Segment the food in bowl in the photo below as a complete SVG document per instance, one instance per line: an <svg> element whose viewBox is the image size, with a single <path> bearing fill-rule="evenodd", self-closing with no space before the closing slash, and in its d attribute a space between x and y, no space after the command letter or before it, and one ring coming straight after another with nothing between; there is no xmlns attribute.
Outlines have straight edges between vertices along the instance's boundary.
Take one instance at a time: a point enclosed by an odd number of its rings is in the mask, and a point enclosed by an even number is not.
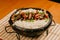
<svg viewBox="0 0 60 40"><path fill-rule="evenodd" d="M43 27L48 24L49 20L49 16L48 15L45 11L33 9L28 9L24 10L20 10L16 13L15 13L12 15L11 20L13 21L13 25L15 25L19 27L27 28L30 29L34 29Z"/></svg>

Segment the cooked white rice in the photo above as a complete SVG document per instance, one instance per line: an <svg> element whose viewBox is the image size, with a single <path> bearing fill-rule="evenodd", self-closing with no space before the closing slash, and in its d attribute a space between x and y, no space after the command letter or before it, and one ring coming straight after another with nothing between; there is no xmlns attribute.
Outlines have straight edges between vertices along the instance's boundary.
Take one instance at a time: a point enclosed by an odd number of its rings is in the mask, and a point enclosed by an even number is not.
<svg viewBox="0 0 60 40"><path fill-rule="evenodd" d="M34 9L29 9L25 10L22 10L21 13L24 12L31 12L36 13L36 10Z"/></svg>
<svg viewBox="0 0 60 40"><path fill-rule="evenodd" d="M39 20L35 21L34 19L34 22L28 22L19 20L17 21L12 25L18 25L16 26L21 27L31 29L39 28L43 27L47 24L49 20L48 21L44 20Z"/></svg>

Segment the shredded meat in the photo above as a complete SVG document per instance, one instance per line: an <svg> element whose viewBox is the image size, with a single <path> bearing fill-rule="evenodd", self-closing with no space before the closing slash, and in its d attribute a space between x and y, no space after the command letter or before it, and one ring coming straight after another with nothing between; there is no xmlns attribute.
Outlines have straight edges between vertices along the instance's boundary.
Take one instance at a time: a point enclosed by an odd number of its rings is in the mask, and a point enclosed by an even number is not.
<svg viewBox="0 0 60 40"><path fill-rule="evenodd" d="M32 17L32 13L30 13L28 17L28 19L31 19Z"/></svg>
<svg viewBox="0 0 60 40"><path fill-rule="evenodd" d="M20 20L18 19L25 20L30 19L28 20L32 19L36 20L40 19L41 20L45 18L48 18L48 14L42 14L38 13L37 9L35 13L31 13L31 12L27 14L24 12L19 11L19 14L13 14L11 19L14 23L15 20ZM42 15L43 15L43 16L42 17Z"/></svg>

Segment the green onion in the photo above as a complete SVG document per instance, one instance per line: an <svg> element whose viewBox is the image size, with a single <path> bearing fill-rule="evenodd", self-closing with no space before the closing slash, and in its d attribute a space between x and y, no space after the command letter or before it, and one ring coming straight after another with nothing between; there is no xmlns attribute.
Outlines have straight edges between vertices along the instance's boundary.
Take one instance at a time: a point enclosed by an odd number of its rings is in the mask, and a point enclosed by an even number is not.
<svg viewBox="0 0 60 40"><path fill-rule="evenodd" d="M30 19L32 20L26 20L26 22L34 22L34 20Z"/></svg>
<svg viewBox="0 0 60 40"><path fill-rule="evenodd" d="M34 22L34 20L30 20L30 22Z"/></svg>
<svg viewBox="0 0 60 40"><path fill-rule="evenodd" d="M50 19L47 18L45 18L45 22L46 22Z"/></svg>
<svg viewBox="0 0 60 40"><path fill-rule="evenodd" d="M42 12L38 11L39 14L44 14L43 10Z"/></svg>

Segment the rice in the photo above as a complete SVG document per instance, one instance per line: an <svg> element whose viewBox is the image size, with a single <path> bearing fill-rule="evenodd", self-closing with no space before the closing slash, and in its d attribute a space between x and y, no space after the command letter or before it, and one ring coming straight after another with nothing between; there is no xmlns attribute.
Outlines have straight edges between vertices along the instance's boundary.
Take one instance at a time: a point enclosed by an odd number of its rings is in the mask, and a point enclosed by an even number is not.
<svg viewBox="0 0 60 40"><path fill-rule="evenodd" d="M17 21L12 25L16 25L16 26L25 28L32 29L44 27L48 22L49 20L46 22L46 20L36 20L38 21L34 20L34 22L28 22L19 20Z"/></svg>
<svg viewBox="0 0 60 40"><path fill-rule="evenodd" d="M22 10L21 13L24 12L31 12L36 13L36 10L34 9L29 9L25 10Z"/></svg>

